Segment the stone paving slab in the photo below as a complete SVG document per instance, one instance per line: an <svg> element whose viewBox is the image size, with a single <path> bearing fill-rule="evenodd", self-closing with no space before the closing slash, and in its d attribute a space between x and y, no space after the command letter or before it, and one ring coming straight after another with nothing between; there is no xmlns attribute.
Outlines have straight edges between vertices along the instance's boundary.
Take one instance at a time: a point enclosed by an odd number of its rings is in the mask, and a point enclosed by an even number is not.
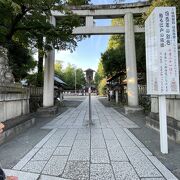
<svg viewBox="0 0 180 180"><path fill-rule="evenodd" d="M117 161L124 162L129 161L123 149L120 145L118 141L119 140L106 140L107 147L109 154L111 162L112 161Z"/></svg>
<svg viewBox="0 0 180 180"><path fill-rule="evenodd" d="M21 170L32 158L39 150L39 148L33 148L30 152L19 161L13 168L15 170Z"/></svg>
<svg viewBox="0 0 180 180"><path fill-rule="evenodd" d="M6 170L8 174L13 173L13 175L18 174L20 180L30 180L37 180L38 178L41 180L63 180L67 179L76 180L133 180L177 180L177 178L164 166L160 162L127 128L139 128L136 124L128 119L124 116L111 108L106 108L94 97L92 97L92 116L94 125L91 127L87 126L87 121L89 116L88 111L88 101L87 99L76 108L71 109L59 116L42 128L52 129L52 131L46 136L21 160L14 166L14 170Z"/></svg>
<svg viewBox="0 0 180 180"><path fill-rule="evenodd" d="M39 150L36 154L31 160L32 161L48 161L52 155L55 150L55 148L44 148L43 146L43 148Z"/></svg>
<svg viewBox="0 0 180 180"><path fill-rule="evenodd" d="M148 156L148 157L151 161L156 167L163 175L167 180L177 180L177 179L164 165L154 156Z"/></svg>
<svg viewBox="0 0 180 180"><path fill-rule="evenodd" d="M137 173L140 177L162 177L162 176L155 166L151 163L149 159L141 152L139 148L135 147L128 147L124 148L124 150L128 157L131 163L135 169Z"/></svg>
<svg viewBox="0 0 180 180"><path fill-rule="evenodd" d="M123 131L125 130L119 128L115 128L117 129L114 129L115 135L116 133L117 138L122 146L125 147L136 147L136 145L132 139L126 134L127 133Z"/></svg>
<svg viewBox="0 0 180 180"><path fill-rule="evenodd" d="M163 178L143 178L140 180L166 180Z"/></svg>
<svg viewBox="0 0 180 180"><path fill-rule="evenodd" d="M112 129L108 128L109 129L102 129L103 131L104 136L105 140L116 140L117 139Z"/></svg>
<svg viewBox="0 0 180 180"><path fill-rule="evenodd" d="M22 171L30 172L37 173L41 173L43 169L47 163L47 161L29 161L22 169Z"/></svg>
<svg viewBox="0 0 180 180"><path fill-rule="evenodd" d="M63 138L62 140L58 145L58 146L71 147L72 147L73 143L74 143L74 139Z"/></svg>
<svg viewBox="0 0 180 180"><path fill-rule="evenodd" d="M76 139L81 140L90 140L90 134L86 134L78 133L76 137Z"/></svg>
<svg viewBox="0 0 180 180"><path fill-rule="evenodd" d="M44 175L41 175L39 180L69 180L71 179L67 179L56 177Z"/></svg>
<svg viewBox="0 0 180 180"><path fill-rule="evenodd" d="M56 156L69 156L71 149L71 147L56 147L58 148L54 151L53 155Z"/></svg>
<svg viewBox="0 0 180 180"><path fill-rule="evenodd" d="M115 180L112 168L110 164L91 164L90 171L90 179L93 180Z"/></svg>
<svg viewBox="0 0 180 180"><path fill-rule="evenodd" d="M152 156L153 155L148 149L144 147L145 148L140 148L141 151L147 156Z"/></svg>
<svg viewBox="0 0 180 180"><path fill-rule="evenodd" d="M16 176L20 179L18 180L38 180L39 176L39 174L31 173L27 172L15 171L17 170L4 169L6 175L9 176L13 176L11 175Z"/></svg>
<svg viewBox="0 0 180 180"><path fill-rule="evenodd" d="M89 161L90 159L90 150L88 149L74 148L73 148L70 155L69 160L72 161Z"/></svg>
<svg viewBox="0 0 180 180"><path fill-rule="evenodd" d="M73 148L87 149L90 149L90 140L75 140L74 145L73 143Z"/></svg>
<svg viewBox="0 0 180 180"><path fill-rule="evenodd" d="M65 178L67 178L77 180L89 180L89 162L77 161L68 161L68 162L66 166L62 177Z"/></svg>
<svg viewBox="0 0 180 180"><path fill-rule="evenodd" d="M144 144L139 141L129 130L124 128L125 129L123 129L126 133L133 141L139 148L145 148Z"/></svg>
<svg viewBox="0 0 180 180"><path fill-rule="evenodd" d="M67 160L68 157L66 156L52 156L52 157L46 165L42 173L48 175L60 176L62 174L66 164Z"/></svg>
<svg viewBox="0 0 180 180"><path fill-rule="evenodd" d="M112 164L115 175L116 180L127 180L125 179L132 180L140 180L140 179L137 174L132 165L128 162L113 162Z"/></svg>
<svg viewBox="0 0 180 180"><path fill-rule="evenodd" d="M110 163L109 157L107 151L107 149L92 149L91 152L91 163L100 163L98 164L105 163Z"/></svg>

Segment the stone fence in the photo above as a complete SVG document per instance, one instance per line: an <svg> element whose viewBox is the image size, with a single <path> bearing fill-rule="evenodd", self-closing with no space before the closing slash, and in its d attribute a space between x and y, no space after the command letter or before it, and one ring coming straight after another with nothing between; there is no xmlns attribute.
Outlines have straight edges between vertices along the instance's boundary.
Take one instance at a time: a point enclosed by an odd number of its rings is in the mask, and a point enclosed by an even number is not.
<svg viewBox="0 0 180 180"><path fill-rule="evenodd" d="M13 118L27 114L31 112L35 112L41 105L42 107L43 92L43 88L41 87L23 87L23 86L19 84L7 83L1 83L0 86L0 122L5 121L9 119Z"/></svg>
<svg viewBox="0 0 180 180"><path fill-rule="evenodd" d="M29 113L29 93L27 89L28 88L23 88L18 84L5 84L1 83L0 86L0 122L5 121L12 118L19 116L24 115Z"/></svg>

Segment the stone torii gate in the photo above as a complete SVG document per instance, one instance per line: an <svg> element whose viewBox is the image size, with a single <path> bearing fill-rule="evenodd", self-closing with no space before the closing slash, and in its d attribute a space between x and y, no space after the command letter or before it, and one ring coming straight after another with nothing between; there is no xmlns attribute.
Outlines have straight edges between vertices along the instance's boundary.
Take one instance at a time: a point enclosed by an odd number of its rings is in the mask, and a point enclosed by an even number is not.
<svg viewBox="0 0 180 180"><path fill-rule="evenodd" d="M78 35L100 35L125 34L125 44L126 60L127 82L128 106L133 107L138 107L139 103L138 102L138 97L137 74L136 60L135 41L135 33L143 33L145 28L134 25L134 17L142 15L149 7L149 3L145 2L141 3L122 4L116 5L118 4L106 5L88 5L76 7L72 7L71 9L73 13L78 15L81 17L85 18L85 26L81 27L74 28L73 34ZM54 104L54 72L55 50L50 50L45 60L44 84L43 105L44 107L53 106ZM107 19L120 18L124 17L125 26L121 27L122 26L95 26L94 21L96 19ZM56 23L56 18L60 18L65 15L57 11L53 11L50 21L54 26Z"/></svg>

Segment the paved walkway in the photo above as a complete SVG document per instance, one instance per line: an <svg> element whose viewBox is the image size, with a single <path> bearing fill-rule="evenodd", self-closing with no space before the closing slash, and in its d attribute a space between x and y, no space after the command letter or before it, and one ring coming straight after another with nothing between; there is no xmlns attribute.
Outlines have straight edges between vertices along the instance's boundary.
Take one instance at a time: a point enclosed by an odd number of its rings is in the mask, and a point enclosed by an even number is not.
<svg viewBox="0 0 180 180"><path fill-rule="evenodd" d="M65 180L69 179L78 180L138 180L177 180L177 178L140 142L128 129L131 128L138 128L137 125L116 111L112 108L106 108L93 96L92 101L93 113L92 117L94 124L90 129L87 125L88 119L88 98L81 105L76 108L72 108L65 112L43 127L45 129L52 129L49 134L42 139L32 150L11 169L6 169L5 171L7 175L17 175L20 180Z"/></svg>

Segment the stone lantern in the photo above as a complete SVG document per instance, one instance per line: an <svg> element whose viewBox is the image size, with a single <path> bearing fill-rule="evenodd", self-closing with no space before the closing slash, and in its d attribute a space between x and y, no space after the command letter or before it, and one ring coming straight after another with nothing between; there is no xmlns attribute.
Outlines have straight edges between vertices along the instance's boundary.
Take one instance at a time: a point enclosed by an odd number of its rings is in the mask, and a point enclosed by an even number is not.
<svg viewBox="0 0 180 180"><path fill-rule="evenodd" d="M93 70L89 68L90 69L85 70L86 74L86 80L90 86L90 83L93 79L93 74L94 70Z"/></svg>
<svg viewBox="0 0 180 180"><path fill-rule="evenodd" d="M88 89L89 95L89 126L93 124L92 120L92 116L91 103L91 82L93 79L93 74L94 70L90 69L88 69L84 72L86 72L86 80L89 86L89 91Z"/></svg>

